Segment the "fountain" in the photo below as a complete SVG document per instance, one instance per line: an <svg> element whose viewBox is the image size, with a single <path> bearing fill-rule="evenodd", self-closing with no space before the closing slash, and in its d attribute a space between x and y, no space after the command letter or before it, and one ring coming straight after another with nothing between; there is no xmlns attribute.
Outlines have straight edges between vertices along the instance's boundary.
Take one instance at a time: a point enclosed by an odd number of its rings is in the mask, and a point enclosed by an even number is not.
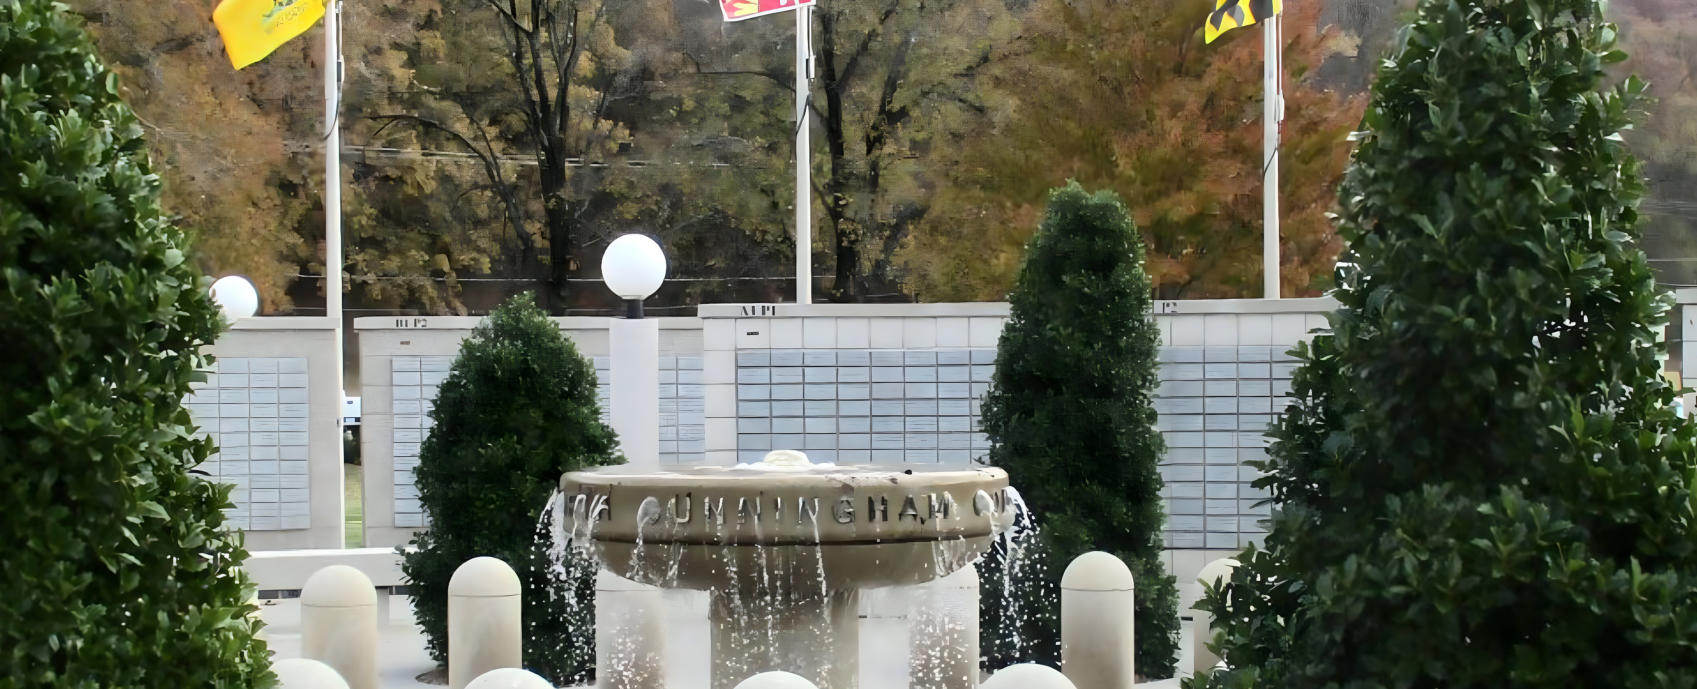
<svg viewBox="0 0 1697 689"><path fill-rule="evenodd" d="M588 546L606 571L649 586L709 591L713 689L730 689L754 673L779 670L795 673L826 689L854 689L858 674L858 592L864 589L921 584L942 577L971 564L1011 520L1005 471L994 468L953 468L929 466L840 466L810 463L798 452L778 451L759 463L728 467L692 466L656 471L617 466L565 474L560 491L569 506L573 542Z"/></svg>

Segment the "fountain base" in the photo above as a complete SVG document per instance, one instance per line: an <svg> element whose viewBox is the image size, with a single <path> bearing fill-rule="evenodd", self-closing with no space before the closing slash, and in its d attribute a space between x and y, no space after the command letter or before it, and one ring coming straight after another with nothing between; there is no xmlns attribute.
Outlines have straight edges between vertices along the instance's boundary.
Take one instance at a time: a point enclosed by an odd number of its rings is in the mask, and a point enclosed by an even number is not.
<svg viewBox="0 0 1697 689"><path fill-rule="evenodd" d="M741 681L760 672L779 670L794 673L811 681L820 689L856 689L858 681L859 645L858 592L847 589L822 596L811 592L799 595L745 597L734 592L714 591L711 604L712 689L733 689Z"/></svg>

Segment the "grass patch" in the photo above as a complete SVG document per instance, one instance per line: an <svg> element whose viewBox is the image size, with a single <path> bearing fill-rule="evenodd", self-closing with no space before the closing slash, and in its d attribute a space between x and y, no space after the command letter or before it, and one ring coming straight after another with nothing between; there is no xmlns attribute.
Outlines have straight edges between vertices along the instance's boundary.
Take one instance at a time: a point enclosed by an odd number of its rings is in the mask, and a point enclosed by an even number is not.
<svg viewBox="0 0 1697 689"><path fill-rule="evenodd" d="M344 464L344 510L345 548L358 548L363 546L363 479L362 465Z"/></svg>

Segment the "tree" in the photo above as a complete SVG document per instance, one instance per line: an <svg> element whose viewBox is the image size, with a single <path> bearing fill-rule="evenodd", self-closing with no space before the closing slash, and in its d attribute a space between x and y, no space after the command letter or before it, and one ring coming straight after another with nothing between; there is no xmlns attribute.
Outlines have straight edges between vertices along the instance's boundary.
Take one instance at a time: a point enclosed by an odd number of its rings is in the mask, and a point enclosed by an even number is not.
<svg viewBox="0 0 1697 689"><path fill-rule="evenodd" d="M1020 3L1007 0L881 0L861 3L823 3L814 8L814 42L816 69L810 111L815 143L813 204L817 240L832 247L821 291L836 301L859 301L899 291L893 259L897 250L926 214L938 179L923 166L923 153L941 141L981 126L992 109L979 98L977 78L999 43L1014 35ZM661 96L679 103L702 124L694 133L697 143L737 153L737 162L758 169L762 201L774 200L737 217L762 233L793 236L794 77L793 22L787 17L740 22L710 32L703 27L723 23L717 16L681 11L669 15L681 29L652 51L671 50L676 57L664 63L668 77Z"/></svg>
<svg viewBox="0 0 1697 689"><path fill-rule="evenodd" d="M1644 215L1644 247L1661 282L1679 285L1697 284L1697 211L1697 149L1697 53L1697 7L1673 0L1631 0L1615 4L1623 44L1633 57L1619 66L1646 79L1657 97L1647 105L1651 114L1647 122L1625 134L1633 151L1642 159L1649 192L1641 208Z"/></svg>
<svg viewBox="0 0 1697 689"><path fill-rule="evenodd" d="M1402 46L1383 64L1365 118L1365 131L1340 191L1339 233L1349 243L1330 328L1302 350L1291 406L1277 425L1264 479L1275 509L1264 550L1249 549L1228 584L1206 598L1218 618L1215 640L1230 668L1196 686L1688 687L1697 684L1697 508L1695 431L1668 407L1676 392L1661 377L1659 332L1670 309L1637 245L1639 166L1619 140L1644 89L1635 78L1602 92L1605 66L1624 59L1598 0L1425 0Z"/></svg>
<svg viewBox="0 0 1697 689"><path fill-rule="evenodd" d="M548 266L546 299L552 311L563 308L571 280L578 274L584 240L581 227L597 177L573 168L584 159L599 160L629 138L623 126L605 116L610 99L622 97L619 74L626 52L616 42L602 0L440 0L440 10L429 15L436 40L421 41L408 61L420 88L399 102L405 112L372 115L382 125L370 134L377 139L394 124L412 125L416 138L402 139L465 152L475 156L487 178L486 191L499 203L507 225L526 255L541 259ZM514 157L535 165L533 169L513 169Z"/></svg>
<svg viewBox="0 0 1697 689"><path fill-rule="evenodd" d="M47 0L0 0L0 179L0 331L10 353L0 364L0 487L9 513L0 526L7 552L0 583L10 593L0 605L0 687L150 688L267 686L274 681L251 597L254 588L238 568L246 555L237 536L221 526L230 488L198 478L194 471L213 451L212 442L196 438L182 401L207 358L199 352L218 334L219 318L185 237L161 212L159 180L150 170L138 120L118 98L118 85L67 8Z"/></svg>
<svg viewBox="0 0 1697 689"><path fill-rule="evenodd" d="M898 259L909 287L927 300L997 300L1013 285L1021 251L1035 223L1045 191L1067 179L1117 191L1127 200L1148 243L1148 271L1161 298L1212 298L1261 294L1262 218L1261 32L1256 28L1229 32L1213 45L1203 46L1201 31L1210 3L1129 3L1110 0L1036 0L1020 37L999 52L986 76L992 100L1011 102L1011 110L982 127L933 144L929 168L946 172L928 214ZM1331 31L1314 30L1320 5L1304 2L1287 7L1287 104L1281 149L1281 282L1285 296L1314 295L1328 280L1338 245L1325 217L1348 152L1347 135L1359 115L1361 103L1315 85L1307 69L1338 49Z"/></svg>
<svg viewBox="0 0 1697 689"><path fill-rule="evenodd" d="M1055 577L1078 555L1094 550L1108 551L1125 561L1136 578L1136 665L1151 677L1166 677L1176 661L1177 628L1175 581L1161 563L1163 516L1159 464L1164 449L1153 404L1159 334L1151 314L1152 290L1143 266L1144 245L1124 206L1111 191L1089 195L1076 182L1052 192L1043 223L1033 237L1011 301L1011 317L1001 336L992 386L984 401L983 428L992 441L989 463L1005 468L1039 522Z"/></svg>
<svg viewBox="0 0 1697 689"><path fill-rule="evenodd" d="M203 3L136 3L119 0L76 0L69 4L86 18L101 53L120 76L121 92L147 133L148 148L164 179L162 204L178 223L198 236L197 262L210 273L239 273L253 280L269 310L286 312L293 304L288 292L301 265L315 257L313 244L298 231L317 200L308 185L310 162L292 156L286 144L293 138L306 139L323 112L296 120L276 104L295 87L313 93L312 69L304 63L304 40L291 44L270 60L235 75ZM299 101L313 102L310 94Z"/></svg>
<svg viewBox="0 0 1697 689"><path fill-rule="evenodd" d="M563 472L620 462L613 431L599 419L594 369L528 295L519 295L492 312L465 341L449 375L440 388L432 416L435 426L421 449L415 480L430 527L413 538L416 551L406 553L402 568L415 590L415 612L433 658L447 662L447 588L453 573L463 562L478 556L498 557L513 567L524 586L525 666L557 684L570 684L587 677L593 662L593 630L569 613L572 596L594 597L592 567L562 595L546 595L550 562L535 541L535 519L513 519L514 511L539 514Z"/></svg>

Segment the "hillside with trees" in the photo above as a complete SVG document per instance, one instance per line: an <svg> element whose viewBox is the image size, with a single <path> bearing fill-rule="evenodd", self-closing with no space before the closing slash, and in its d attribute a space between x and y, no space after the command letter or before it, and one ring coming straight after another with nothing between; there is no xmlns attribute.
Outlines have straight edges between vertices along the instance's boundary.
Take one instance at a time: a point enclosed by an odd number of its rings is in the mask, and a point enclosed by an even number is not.
<svg viewBox="0 0 1697 689"><path fill-rule="evenodd" d="M346 281L350 313L482 313L510 294L534 290L554 313L591 313L611 306L595 271L607 239L633 229L657 233L673 256L674 278L654 301L661 312L705 301L771 301L793 296L793 23L785 16L725 24L713 4L679 0L545 0L538 15L505 0L376 0L348 4L344 12L345 93L342 113ZM1119 193L1138 214L1157 291L1166 298L1260 296L1260 30L1239 30L1206 47L1199 31L1207 3L1162 4L1043 0L825 3L815 18L816 77L812 94L815 293L833 301L1004 299L1048 188L1071 178ZM98 0L74 0L140 116L165 183L165 208L200 238L203 270L253 277L270 313L315 313L322 303L322 34L315 29L247 70L232 70L210 20L214 0L154 4ZM1284 295L1315 295L1329 286L1337 242L1327 215L1373 71L1411 4L1329 0L1292 5L1286 28L1287 104L1283 161ZM1648 123L1628 134L1651 179L1646 244L1664 281L1697 284L1697 172L1692 114L1697 114L1697 9L1679 0L1630 0L1616 4L1625 46L1656 97Z"/></svg>

